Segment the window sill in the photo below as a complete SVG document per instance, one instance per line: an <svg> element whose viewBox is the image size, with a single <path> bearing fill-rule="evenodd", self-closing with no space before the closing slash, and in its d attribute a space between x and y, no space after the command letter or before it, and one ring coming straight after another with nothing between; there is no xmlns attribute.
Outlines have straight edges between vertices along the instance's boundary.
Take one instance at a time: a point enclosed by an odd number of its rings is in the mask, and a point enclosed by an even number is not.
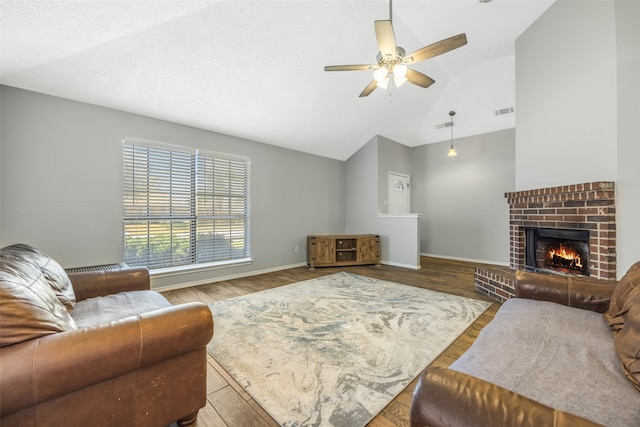
<svg viewBox="0 0 640 427"><path fill-rule="evenodd" d="M189 273L195 273L203 271L227 268L251 264L253 262L252 258L244 258L240 259L202 264L196 264L183 266L164 268L152 270L149 273L151 278L156 278L169 277Z"/></svg>

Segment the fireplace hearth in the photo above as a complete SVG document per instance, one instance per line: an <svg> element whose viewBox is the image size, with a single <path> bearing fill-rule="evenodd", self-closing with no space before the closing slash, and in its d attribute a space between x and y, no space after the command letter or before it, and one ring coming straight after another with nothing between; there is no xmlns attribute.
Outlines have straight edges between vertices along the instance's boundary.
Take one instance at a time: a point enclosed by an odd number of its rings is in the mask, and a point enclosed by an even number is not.
<svg viewBox="0 0 640 427"><path fill-rule="evenodd" d="M547 228L530 227L525 229L526 269L532 271L553 273L557 274L589 276L589 230L574 230Z"/></svg>

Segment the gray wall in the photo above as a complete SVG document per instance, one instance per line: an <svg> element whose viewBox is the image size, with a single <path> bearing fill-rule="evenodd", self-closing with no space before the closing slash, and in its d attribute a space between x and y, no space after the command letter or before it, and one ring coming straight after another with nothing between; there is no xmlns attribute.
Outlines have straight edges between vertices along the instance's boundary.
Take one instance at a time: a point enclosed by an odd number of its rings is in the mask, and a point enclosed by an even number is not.
<svg viewBox="0 0 640 427"><path fill-rule="evenodd" d="M618 275L622 274L634 263L640 260L640 225L637 220L640 209L640 142L640 24L640 1L616 1L617 48L618 114L618 163L617 196L617 217L618 233L617 237L618 253Z"/></svg>
<svg viewBox="0 0 640 427"><path fill-rule="evenodd" d="M617 177L616 34L613 1L574 1L558 0L516 41L516 100L517 110L516 141L516 189L522 190L601 180L612 181Z"/></svg>
<svg viewBox="0 0 640 427"><path fill-rule="evenodd" d="M389 172L394 172L409 175L411 175L411 152L410 148L382 136L377 136L378 146L378 212L383 213L388 213L388 205L385 205L385 202L388 198L388 176Z"/></svg>
<svg viewBox="0 0 640 427"><path fill-rule="evenodd" d="M503 264L509 264L509 227L508 206L503 193L515 190L515 129L506 130L469 137L455 139L454 144L459 155L452 158L446 156L451 142L437 143L411 148L412 194L413 210L422 213L420 232L420 252L424 254Z"/></svg>
<svg viewBox="0 0 640 427"><path fill-rule="evenodd" d="M374 221L377 215L378 185L378 137L374 137L346 161L345 182L345 220L346 228L351 233L377 233L373 230L366 231L363 223L370 224Z"/></svg>
<svg viewBox="0 0 640 427"><path fill-rule="evenodd" d="M631 264L640 259L640 224L637 219L640 208L640 175L638 164L640 149L638 142L640 115L640 29L640 2L627 0L591 1L559 0L516 41L516 94L518 107L516 142L516 188L520 190L602 180L616 181L618 276L624 274Z"/></svg>
<svg viewBox="0 0 640 427"><path fill-rule="evenodd" d="M2 241L2 229L1 225L2 213L2 156L2 134L3 136L2 129L2 92L0 89L0 247L2 247L1 243Z"/></svg>
<svg viewBox="0 0 640 427"><path fill-rule="evenodd" d="M221 277L230 277L306 263L306 234L345 232L344 185L344 162L311 155L141 116L8 87L2 85L0 94L1 106L0 245L23 242L39 247L68 267L118 262L122 261L122 138L126 136L183 145L249 157L251 161L251 223L253 264L153 279L153 287L167 287L179 283L199 283ZM293 252L297 244L299 252Z"/></svg>
<svg viewBox="0 0 640 427"><path fill-rule="evenodd" d="M153 119L2 86L0 94L0 245L23 241L38 245L68 266L113 262L121 260L121 137L127 136L195 146L252 158L252 265L157 280L158 286L246 274L305 262L305 235L313 233L378 232L386 239L396 230L411 230L404 220L381 218L388 170L406 168L406 153L408 149L412 187L412 211L422 213L419 228L413 236L400 238L398 246L383 240L383 256L409 266L415 261L397 248L405 241L410 252L418 235L421 253L501 263L508 263L508 212L503 192L599 180L617 181L618 275L640 258L640 170L638 166L640 125L640 2L624 0L606 1L558 1L516 41L517 128L455 140L460 157L447 159L448 142L409 148L377 136L345 163ZM388 252L393 247L399 258ZM296 244L301 252L292 252Z"/></svg>
<svg viewBox="0 0 640 427"><path fill-rule="evenodd" d="M415 215L385 215L378 212L379 190L381 175L385 175L384 184L386 190L386 170L382 171L380 167L381 152L385 156L389 155L389 150L404 152L406 147L377 135L346 161L345 184L346 232L352 234L372 233L380 235L381 249L381 261L386 264L416 269L420 268L419 251L419 218ZM382 161L383 164L388 165L387 161Z"/></svg>

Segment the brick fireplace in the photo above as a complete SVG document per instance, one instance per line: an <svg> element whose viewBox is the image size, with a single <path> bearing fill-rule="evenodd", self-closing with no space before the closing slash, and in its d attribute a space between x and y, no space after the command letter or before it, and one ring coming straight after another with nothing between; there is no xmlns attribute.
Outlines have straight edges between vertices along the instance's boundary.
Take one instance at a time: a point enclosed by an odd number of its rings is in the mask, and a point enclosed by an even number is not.
<svg viewBox="0 0 640 427"><path fill-rule="evenodd" d="M510 246L509 270L505 267L477 267L475 274L475 288L480 292L500 301L504 301L514 295L513 276L516 269L525 269L526 251L526 229L535 228L588 231L588 247L589 251L588 270L591 277L608 280L616 280L616 232L615 209L615 184L611 182L593 182L587 183L515 192L505 194L509 208Z"/></svg>

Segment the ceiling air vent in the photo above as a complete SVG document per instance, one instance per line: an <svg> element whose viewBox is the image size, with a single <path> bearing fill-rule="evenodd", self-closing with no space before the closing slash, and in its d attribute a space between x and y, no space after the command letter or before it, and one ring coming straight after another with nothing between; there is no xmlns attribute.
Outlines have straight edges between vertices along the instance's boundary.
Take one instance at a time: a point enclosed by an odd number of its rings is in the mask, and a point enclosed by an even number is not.
<svg viewBox="0 0 640 427"><path fill-rule="evenodd" d="M435 126L437 128L435 129L440 129L447 128L452 126L452 123L450 122L444 122L446 123L439 124Z"/></svg>
<svg viewBox="0 0 640 427"><path fill-rule="evenodd" d="M500 110L495 110L495 115L499 116L501 115L514 113L515 112L514 107L507 107L509 108L498 109Z"/></svg>

